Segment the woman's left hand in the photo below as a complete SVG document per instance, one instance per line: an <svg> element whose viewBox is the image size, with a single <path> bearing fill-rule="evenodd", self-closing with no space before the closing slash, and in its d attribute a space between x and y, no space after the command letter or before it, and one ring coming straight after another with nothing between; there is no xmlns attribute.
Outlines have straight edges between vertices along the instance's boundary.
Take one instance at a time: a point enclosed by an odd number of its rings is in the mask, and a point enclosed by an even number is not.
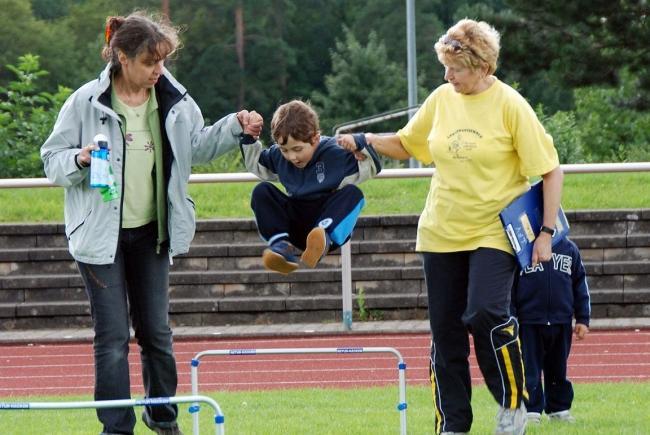
<svg viewBox="0 0 650 435"><path fill-rule="evenodd" d="M552 254L552 238L550 234L544 232L540 232L534 243L533 247L532 260L532 265L534 266L540 262L550 261Z"/></svg>
<svg viewBox="0 0 650 435"><path fill-rule="evenodd" d="M236 115L239 122L242 127L244 133L252 136L256 139L258 139L261 133L263 125L263 119L261 115L255 111L250 112L246 110L242 110Z"/></svg>

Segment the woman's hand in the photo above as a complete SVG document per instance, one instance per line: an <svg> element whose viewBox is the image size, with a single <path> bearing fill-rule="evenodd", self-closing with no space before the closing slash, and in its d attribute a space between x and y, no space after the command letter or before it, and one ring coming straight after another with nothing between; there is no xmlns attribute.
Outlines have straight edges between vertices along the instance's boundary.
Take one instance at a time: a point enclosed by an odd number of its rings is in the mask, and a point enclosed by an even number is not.
<svg viewBox="0 0 650 435"><path fill-rule="evenodd" d="M344 134L342 135L338 135L336 138L338 144L343 148L350 152L354 152L357 151L357 145L352 134Z"/></svg>
<svg viewBox="0 0 650 435"><path fill-rule="evenodd" d="M81 150L75 157L77 164L83 167L88 167L91 163L91 152L99 147L93 144L89 144L81 148Z"/></svg>
<svg viewBox="0 0 650 435"><path fill-rule="evenodd" d="M236 115L239 122L242 127L244 133L252 136L256 139L258 139L261 133L263 125L263 119L261 115L255 111L250 112L246 110L242 110Z"/></svg>
<svg viewBox="0 0 650 435"><path fill-rule="evenodd" d="M541 262L550 261L552 254L552 238L550 234L544 232L540 232L538 236L535 240L533 247L532 258L532 265L534 266Z"/></svg>

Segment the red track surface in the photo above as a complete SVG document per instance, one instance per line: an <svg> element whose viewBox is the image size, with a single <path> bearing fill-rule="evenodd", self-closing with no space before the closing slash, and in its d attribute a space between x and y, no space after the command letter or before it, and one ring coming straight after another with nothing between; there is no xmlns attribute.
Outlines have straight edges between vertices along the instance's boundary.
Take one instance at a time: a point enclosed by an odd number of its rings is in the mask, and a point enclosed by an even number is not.
<svg viewBox="0 0 650 435"><path fill-rule="evenodd" d="M393 354L377 354L352 353L348 354L215 356L202 357L199 369L199 391L271 389L307 387L352 387L397 384L397 360ZM0 345L0 397L35 395L92 394L94 379L92 344L44 344ZM361 335L244 339L177 340L175 347L179 373L179 393L190 393L190 361L200 351L220 349L243 349L317 347L395 347L402 355L407 365L407 384L427 385L428 381L429 334L392 334L388 335ZM574 341L569 364L569 378L575 382L650 381L650 330L592 332L582 342ZM142 395L138 346L132 343L130 359L133 391L135 395ZM472 381L481 384L481 377L472 352L471 361Z"/></svg>

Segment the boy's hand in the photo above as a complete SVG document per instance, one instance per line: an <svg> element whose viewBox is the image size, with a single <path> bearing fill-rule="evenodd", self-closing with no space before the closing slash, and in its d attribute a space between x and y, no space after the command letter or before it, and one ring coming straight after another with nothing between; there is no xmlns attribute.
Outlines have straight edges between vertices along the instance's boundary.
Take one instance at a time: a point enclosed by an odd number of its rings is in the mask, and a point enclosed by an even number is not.
<svg viewBox="0 0 650 435"><path fill-rule="evenodd" d="M344 135L340 135L336 137L337 142L341 147L350 152L353 153L354 157L359 161L364 161L367 157L362 152L358 151L356 142L352 134L346 134Z"/></svg>
<svg viewBox="0 0 650 435"><path fill-rule="evenodd" d="M356 159L356 160L361 161L365 160L368 157L365 155L360 151L354 151L353 154Z"/></svg>
<svg viewBox="0 0 650 435"><path fill-rule="evenodd" d="M589 328L585 325L580 323L576 323L574 330L576 338L580 340L584 339L587 333L589 332Z"/></svg>
<svg viewBox="0 0 650 435"><path fill-rule="evenodd" d="M338 135L336 139L338 144L343 148L350 152L355 153L357 150L357 145L352 134L345 134L343 135Z"/></svg>
<svg viewBox="0 0 650 435"><path fill-rule="evenodd" d="M252 136L256 139L258 139L261 133L263 125L263 119L261 115L255 111L250 112L246 110L243 110L237 113L237 118L239 122L242 127L244 133Z"/></svg>

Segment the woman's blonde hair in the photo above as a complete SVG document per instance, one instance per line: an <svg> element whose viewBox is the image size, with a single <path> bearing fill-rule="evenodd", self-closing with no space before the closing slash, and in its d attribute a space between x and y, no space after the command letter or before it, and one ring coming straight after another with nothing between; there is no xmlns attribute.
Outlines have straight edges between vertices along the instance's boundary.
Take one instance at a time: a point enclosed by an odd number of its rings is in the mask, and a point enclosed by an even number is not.
<svg viewBox="0 0 650 435"><path fill-rule="evenodd" d="M493 74L496 70L500 47L500 34L494 27L483 21L477 21L465 18L461 20L453 26L443 35L439 39L434 46L439 60L442 64L457 63L474 70L479 69L484 65L488 66L488 74Z"/></svg>

